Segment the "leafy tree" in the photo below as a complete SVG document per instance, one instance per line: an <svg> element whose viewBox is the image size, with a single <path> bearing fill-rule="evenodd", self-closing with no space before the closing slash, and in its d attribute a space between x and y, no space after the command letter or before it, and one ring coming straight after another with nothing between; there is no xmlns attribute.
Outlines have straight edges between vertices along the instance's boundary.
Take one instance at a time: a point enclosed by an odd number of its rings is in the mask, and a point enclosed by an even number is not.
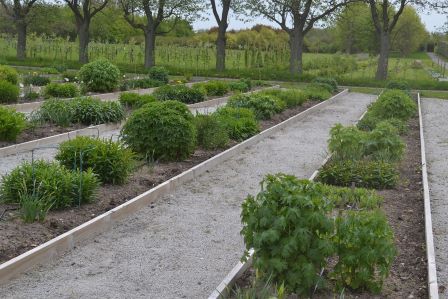
<svg viewBox="0 0 448 299"><path fill-rule="evenodd" d="M4 12L12 21L15 25L17 33L17 51L16 53L17 59L22 60L26 58L26 44L27 28L29 20L28 17L33 6L38 0L0 0L0 3L3 8Z"/></svg>
<svg viewBox="0 0 448 299"><path fill-rule="evenodd" d="M143 31L145 38L145 60L144 64L145 68L149 68L155 65L155 54L154 56L156 36L167 33L172 30L181 18L188 19L196 15L202 5L202 1L198 0L120 0L126 21L133 27L142 31ZM172 27L166 31L162 32L158 29L164 20L172 20ZM142 15L146 17L142 19L138 17Z"/></svg>

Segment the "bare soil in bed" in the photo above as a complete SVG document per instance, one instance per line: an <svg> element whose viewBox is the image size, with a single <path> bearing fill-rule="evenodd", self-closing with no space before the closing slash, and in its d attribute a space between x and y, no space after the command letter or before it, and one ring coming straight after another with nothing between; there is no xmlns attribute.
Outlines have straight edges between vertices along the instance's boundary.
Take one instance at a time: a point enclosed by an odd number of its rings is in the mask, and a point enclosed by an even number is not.
<svg viewBox="0 0 448 299"><path fill-rule="evenodd" d="M0 204L0 215L4 214L0 221L0 263L4 262L29 250L77 226L153 188L161 183L214 156L224 150L208 151L199 149L188 159L181 162L162 163L149 166L145 165L136 170L127 183L120 186L106 185L101 187L98 192L98 200L94 203L66 210L49 212L45 221L27 224L22 221L17 210L13 210L14 206ZM315 101L308 101L301 106L286 110L276 115L270 120L260 122L260 129L264 130L277 124L319 103ZM228 146L234 146L235 142Z"/></svg>

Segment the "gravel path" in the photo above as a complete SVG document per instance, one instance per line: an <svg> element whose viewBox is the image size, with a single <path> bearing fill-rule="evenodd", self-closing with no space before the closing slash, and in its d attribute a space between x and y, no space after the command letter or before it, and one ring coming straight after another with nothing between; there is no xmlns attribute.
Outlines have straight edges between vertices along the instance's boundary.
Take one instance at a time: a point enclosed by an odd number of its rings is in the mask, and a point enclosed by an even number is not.
<svg viewBox="0 0 448 299"><path fill-rule="evenodd" d="M448 149L448 101L437 99L422 99L422 106L423 121L426 149L426 154L428 166L428 176L431 201L432 217L436 257L437 272L439 289L443 289L448 287L448 200L447 196L448 190L448 169L447 165Z"/></svg>
<svg viewBox="0 0 448 299"><path fill-rule="evenodd" d="M240 258L244 247L240 234L240 205L245 196L256 193L259 189L259 182L265 174L283 172L307 178L318 168L326 155L326 144L330 128L336 123L350 124L355 122L375 96L350 93L338 98L336 102L309 115L303 120L248 148L241 154L228 160L194 181L187 182L169 195L159 199L155 204L118 223L113 229L95 238L94 242L86 242L48 266L38 268L0 288L2 298L202 298L209 295Z"/></svg>
<svg viewBox="0 0 448 299"><path fill-rule="evenodd" d="M430 58L431 58L434 63L438 64L442 67L448 67L448 63L444 62L446 61L444 60L437 55L438 54L432 53L427 53Z"/></svg>

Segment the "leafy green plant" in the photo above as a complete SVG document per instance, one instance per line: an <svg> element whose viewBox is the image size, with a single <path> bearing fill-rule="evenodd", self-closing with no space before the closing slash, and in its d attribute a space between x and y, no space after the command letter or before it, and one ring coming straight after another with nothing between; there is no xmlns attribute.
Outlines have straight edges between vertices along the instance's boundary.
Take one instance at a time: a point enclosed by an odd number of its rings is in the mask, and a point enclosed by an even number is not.
<svg viewBox="0 0 448 299"><path fill-rule="evenodd" d="M401 139L396 128L391 124L387 122L381 122L376 126L374 130L367 134L368 138L366 138L364 145L365 149L365 153L364 155L369 157L374 160L377 160L389 162L396 162L401 160L403 156L404 152L405 144Z"/></svg>
<svg viewBox="0 0 448 299"><path fill-rule="evenodd" d="M197 115L195 118L195 125L197 133L197 144L205 149L212 149L223 148L228 144L229 140L229 135L225 125L220 120L216 115Z"/></svg>
<svg viewBox="0 0 448 299"><path fill-rule="evenodd" d="M23 82L25 85L44 86L50 83L51 82L50 78L44 76L36 75L29 75L24 77Z"/></svg>
<svg viewBox="0 0 448 299"><path fill-rule="evenodd" d="M227 82L219 80L212 80L212 81L197 83L193 85L193 89L201 89L205 90L206 95L211 96L222 96L228 93L229 89L229 86Z"/></svg>
<svg viewBox="0 0 448 299"><path fill-rule="evenodd" d="M374 116L383 120L391 118L399 119L405 121L409 120L416 113L417 109L416 103L411 99L411 97L404 92L399 90L385 90L376 102L371 105L369 109Z"/></svg>
<svg viewBox="0 0 448 299"><path fill-rule="evenodd" d="M153 94L153 95L157 100L162 101L174 100L179 101L186 104L190 104L200 102L205 100L205 94L203 90L198 88L190 88L184 85L166 85L158 88Z"/></svg>
<svg viewBox="0 0 448 299"><path fill-rule="evenodd" d="M250 87L248 86L246 82L240 81L230 81L228 84L228 86L231 91L238 92L242 92L242 93L250 91Z"/></svg>
<svg viewBox="0 0 448 299"><path fill-rule="evenodd" d="M120 77L120 72L117 66L116 66L105 59L99 59L90 63L89 63L82 66L79 72L79 77L84 83L90 91L100 92L104 92L113 91L117 87Z"/></svg>
<svg viewBox="0 0 448 299"><path fill-rule="evenodd" d="M408 82L403 80L393 80L386 83L386 89L392 89L405 91L408 95L411 89Z"/></svg>
<svg viewBox="0 0 448 299"><path fill-rule="evenodd" d="M330 131L330 138L328 142L328 146L329 150L332 155L333 160L337 161L348 160L354 161L362 159L365 155L365 144L367 137L367 133L361 131L355 127L351 126L345 127L340 124L336 124Z"/></svg>
<svg viewBox="0 0 448 299"><path fill-rule="evenodd" d="M185 104L174 101L166 101L150 103L133 112L124 126L121 133L123 139L134 151L143 155L148 158L169 161L180 161L185 159L194 151L196 139L196 133L193 121L193 116L189 111Z"/></svg>
<svg viewBox="0 0 448 299"><path fill-rule="evenodd" d="M71 98L75 97L79 95L79 90L77 85L73 83L62 83L64 84L56 83L50 83L44 87L43 94L44 98L49 98L53 97L60 98Z"/></svg>
<svg viewBox="0 0 448 299"><path fill-rule="evenodd" d="M148 72L149 76L150 79L153 80L157 81L162 82L166 85L169 81L169 74L166 68L158 66L153 66L155 67L150 68Z"/></svg>
<svg viewBox="0 0 448 299"><path fill-rule="evenodd" d="M338 217L336 221L336 233L334 240L339 258L337 263L333 271L332 276L336 278L340 288L347 286L356 290L367 290L375 292L379 292L382 287L384 279L388 276L392 263L397 253L394 244L393 232L387 221L384 213L378 210L372 211L350 211L348 214Z"/></svg>
<svg viewBox="0 0 448 299"><path fill-rule="evenodd" d="M329 185L321 184L323 196L327 198L335 208L342 210L347 209L366 209L371 210L379 207L384 200L375 190L371 190L363 188L354 188L333 186Z"/></svg>
<svg viewBox="0 0 448 299"><path fill-rule="evenodd" d="M215 113L220 122L222 122L226 128L230 138L237 141L241 141L246 139L258 133L260 129L258 123L252 110L245 108L235 108L226 106L218 109Z"/></svg>
<svg viewBox="0 0 448 299"><path fill-rule="evenodd" d="M299 180L293 176L279 174L275 175L269 175L261 182L261 190L256 197L248 196L243 203L241 216L243 225L242 233L247 249L254 248L253 265L262 277L272 277L272 281L279 284L284 283L286 289L299 294L309 294L311 290L316 284L321 285L322 281L319 272L334 251L330 238L333 232L333 220L327 215L331 210L331 205L324 197L320 186L306 180Z"/></svg>
<svg viewBox="0 0 448 299"><path fill-rule="evenodd" d="M21 208L20 209L21 217L25 223L31 223L36 221L40 221L40 222L44 221L48 212L51 208L51 205L43 201L39 200L36 196L28 194L23 195L25 196L21 196L20 201Z"/></svg>
<svg viewBox="0 0 448 299"><path fill-rule="evenodd" d="M121 184L125 183L130 174L133 169L133 154L131 150L126 148L122 143L113 141L109 139L100 139L82 136L79 136L74 139L66 141L60 144L56 158L61 164L68 168L82 170L90 168L98 177L102 183Z"/></svg>
<svg viewBox="0 0 448 299"><path fill-rule="evenodd" d="M12 109L2 106L0 106L0 141L15 141L17 137L26 127L26 119L24 113L17 112Z"/></svg>
<svg viewBox="0 0 448 299"><path fill-rule="evenodd" d="M37 112L32 114L32 118L39 121L44 122L49 122L61 126L65 127L70 125L73 121L73 116L74 114L72 105L69 105L67 101L62 100L58 99L50 99L43 102L43 103Z"/></svg>
<svg viewBox="0 0 448 299"><path fill-rule="evenodd" d="M0 65L0 81L6 81L14 85L17 85L18 81L18 75L17 71L13 68L8 66Z"/></svg>
<svg viewBox="0 0 448 299"><path fill-rule="evenodd" d="M274 115L282 111L286 108L286 104L278 98L267 95L255 93L256 94L240 94L232 96L227 103L227 107L240 108L247 108L253 110L255 115L259 119L270 119Z"/></svg>
<svg viewBox="0 0 448 299"><path fill-rule="evenodd" d="M318 77L312 80L313 83L323 84L331 86L331 90L328 91L332 92L336 92L338 89L338 84L336 80L337 79L332 78L322 77Z"/></svg>
<svg viewBox="0 0 448 299"><path fill-rule="evenodd" d="M326 89L319 86L311 85L304 88L303 91L305 94L307 99L312 100L323 101L328 99L331 97L331 93L327 90Z"/></svg>
<svg viewBox="0 0 448 299"><path fill-rule="evenodd" d="M67 103L72 107L73 115L72 121L75 123L81 123L87 125L94 125L106 123L116 123L122 121L125 117L125 112L122 106L119 102L104 102L100 100L89 97L82 97L76 98Z"/></svg>
<svg viewBox="0 0 448 299"><path fill-rule="evenodd" d="M333 85L332 87L331 85L324 83L309 83L311 84L307 85L307 88L312 89L321 89L325 90L330 93L333 93L334 91Z"/></svg>
<svg viewBox="0 0 448 299"><path fill-rule="evenodd" d="M139 108L148 103L154 102L157 101L153 96L149 94L145 94L141 95L137 93L127 92L120 94L119 100L122 105L126 107L132 108L134 109Z"/></svg>
<svg viewBox="0 0 448 299"><path fill-rule="evenodd" d="M19 93L19 87L14 84L13 84L8 81L2 80L0 80L0 103L11 103L16 102L18 101Z"/></svg>

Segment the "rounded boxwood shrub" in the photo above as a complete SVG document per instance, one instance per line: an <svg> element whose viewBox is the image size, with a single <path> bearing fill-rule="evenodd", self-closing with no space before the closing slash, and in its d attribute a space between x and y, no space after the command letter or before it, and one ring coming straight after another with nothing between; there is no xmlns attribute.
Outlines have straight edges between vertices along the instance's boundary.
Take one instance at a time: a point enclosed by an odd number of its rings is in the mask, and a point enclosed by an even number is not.
<svg viewBox="0 0 448 299"><path fill-rule="evenodd" d="M26 127L26 119L24 114L2 106L0 106L0 141L15 141L17 137Z"/></svg>
<svg viewBox="0 0 448 299"><path fill-rule="evenodd" d="M17 85L18 83L18 74L16 70L14 68L7 66L0 65L0 81L4 80L14 85Z"/></svg>
<svg viewBox="0 0 448 299"><path fill-rule="evenodd" d="M90 170L81 173L77 171L71 171L63 166L56 162L51 162L39 160L32 163L25 161L8 174L4 176L0 188L0 197L2 202L9 203L21 203L21 198L25 196L32 196L44 204L47 208L56 209L64 208L79 204L91 202L95 199L97 189L100 184L95 174Z"/></svg>
<svg viewBox="0 0 448 299"><path fill-rule="evenodd" d="M263 94L257 94L246 95L248 94L241 94L233 96L228 100L227 106L237 108L247 108L253 110L255 115L259 119L270 119L274 115L282 111L286 108L286 104L278 98Z"/></svg>
<svg viewBox="0 0 448 299"><path fill-rule="evenodd" d="M50 78L42 76L36 75L29 75L25 77L23 81L25 85L44 86L50 83L51 82Z"/></svg>
<svg viewBox="0 0 448 299"><path fill-rule="evenodd" d="M88 90L96 92L104 92L113 91L118 85L120 77L120 71L117 66L111 63L106 59L100 59L87 64L83 65L78 73L81 81L86 85Z"/></svg>
<svg viewBox="0 0 448 299"><path fill-rule="evenodd" d="M226 126L214 115L196 115L194 124L195 123L197 134L197 139L198 145L205 149L212 149L223 148L228 144L229 140L229 135L227 131Z"/></svg>
<svg viewBox="0 0 448 299"><path fill-rule="evenodd" d="M166 85L158 88L153 94L153 95L157 100L162 101L174 100L179 101L186 104L191 104L203 101L205 100L205 94L203 90L199 88L190 88L184 85Z"/></svg>
<svg viewBox="0 0 448 299"><path fill-rule="evenodd" d="M72 98L78 96L79 96L79 90L77 85L73 83L49 83L49 84L45 86L43 93L44 98L49 98L53 97L60 98Z"/></svg>
<svg viewBox="0 0 448 299"><path fill-rule="evenodd" d="M148 72L149 76L150 79L161 82L165 84L167 84L169 81L169 72L163 67L155 66L151 68L150 68Z"/></svg>
<svg viewBox="0 0 448 299"><path fill-rule="evenodd" d="M129 145L129 147L137 153L144 155L146 159L151 159L167 161L180 161L185 159L193 153L195 147L196 137L196 133L193 121L193 116L185 105L174 101L167 101L165 102L156 102L147 104L141 108L133 112L124 126L121 133L123 141Z"/></svg>
<svg viewBox="0 0 448 299"><path fill-rule="evenodd" d="M16 102L18 101L19 93L19 87L14 84L13 84L8 81L2 80L0 80L0 103L11 103Z"/></svg>
<svg viewBox="0 0 448 299"><path fill-rule="evenodd" d="M98 177L102 183L121 184L125 183L133 168L133 154L131 150L126 148L121 142L115 142L110 139L101 139L83 136L79 136L74 139L66 141L60 144L56 158L60 163L68 168L75 168L84 170L90 168Z"/></svg>
<svg viewBox="0 0 448 299"><path fill-rule="evenodd" d="M378 99L375 103L373 103L369 109L372 111L373 115L381 119L397 118L405 121L411 118L415 114L417 110L417 106L410 96L404 92L400 90L386 90Z"/></svg>
<svg viewBox="0 0 448 299"><path fill-rule="evenodd" d="M258 133L260 129L258 123L252 110L245 108L235 108L226 106L218 109L215 113L216 117L223 123L226 128L230 138L237 141L241 141L246 139Z"/></svg>

